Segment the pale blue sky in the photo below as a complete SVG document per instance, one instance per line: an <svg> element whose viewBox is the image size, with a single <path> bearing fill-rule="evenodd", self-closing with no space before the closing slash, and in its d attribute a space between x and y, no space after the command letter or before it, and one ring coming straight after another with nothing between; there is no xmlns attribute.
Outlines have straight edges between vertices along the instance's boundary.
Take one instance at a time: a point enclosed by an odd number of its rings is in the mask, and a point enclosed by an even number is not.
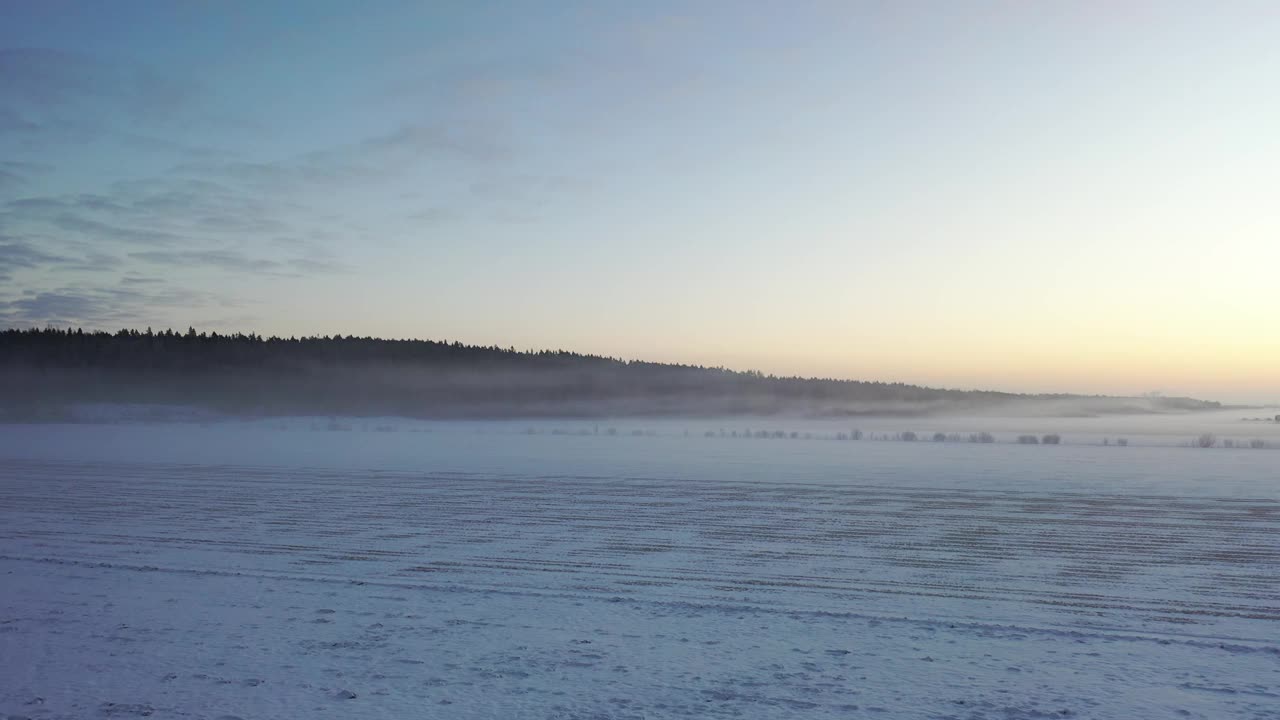
<svg viewBox="0 0 1280 720"><path fill-rule="evenodd" d="M1280 12L1273 3L746 3L674 3L28 2L0 0L0 324L175 327L440 338L813 374L1019 390L1188 393L1239 400L1277 400L1280 335L1273 330L1280 303L1280 42Z"/></svg>

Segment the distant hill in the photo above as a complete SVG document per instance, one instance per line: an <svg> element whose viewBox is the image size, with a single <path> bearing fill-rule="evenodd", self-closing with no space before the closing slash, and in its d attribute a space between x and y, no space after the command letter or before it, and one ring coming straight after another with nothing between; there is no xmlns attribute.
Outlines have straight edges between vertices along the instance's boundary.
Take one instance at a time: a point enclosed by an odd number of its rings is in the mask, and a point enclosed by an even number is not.
<svg viewBox="0 0 1280 720"><path fill-rule="evenodd" d="M527 351L435 341L344 337L266 338L253 334L182 333L123 330L115 333L39 329L0 331L0 411L12 418L57 417L59 409L72 404L109 403L185 405L243 414L401 415L412 417L487 417L689 415L718 416L794 413L811 416L905 415L1013 412L1052 415L1188 411L1220 408L1220 403L1183 398L1133 398L947 390L897 383L773 376L754 371L625 360L558 350Z"/></svg>

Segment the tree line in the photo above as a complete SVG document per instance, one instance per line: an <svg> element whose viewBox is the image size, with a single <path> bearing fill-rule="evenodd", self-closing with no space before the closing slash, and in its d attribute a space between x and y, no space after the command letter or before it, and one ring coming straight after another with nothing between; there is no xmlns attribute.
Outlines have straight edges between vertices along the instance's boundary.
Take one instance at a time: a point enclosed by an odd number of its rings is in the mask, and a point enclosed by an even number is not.
<svg viewBox="0 0 1280 720"><path fill-rule="evenodd" d="M15 402L138 402L189 403L235 412L436 416L738 414L798 411L823 415L890 413L975 409L1018 400L1071 397L941 389L898 383L768 375L757 371L630 360L558 350L526 350L431 340L398 340L350 336L266 337L253 333L182 332L123 329L114 333L76 329L45 328L0 330L0 366L4 393Z"/></svg>

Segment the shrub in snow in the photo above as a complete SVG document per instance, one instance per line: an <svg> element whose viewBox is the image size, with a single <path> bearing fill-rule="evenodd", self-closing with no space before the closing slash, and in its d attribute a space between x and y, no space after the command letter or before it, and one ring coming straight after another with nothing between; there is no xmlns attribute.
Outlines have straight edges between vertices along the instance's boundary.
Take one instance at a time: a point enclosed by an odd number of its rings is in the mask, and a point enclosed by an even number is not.
<svg viewBox="0 0 1280 720"><path fill-rule="evenodd" d="M945 442L947 439L947 435L941 432L935 432L932 438L934 442Z"/></svg>
<svg viewBox="0 0 1280 720"><path fill-rule="evenodd" d="M1050 444L1055 445L1060 444L1061 439L1059 434L1047 434L1042 437L1041 442L1044 444Z"/></svg>
<svg viewBox="0 0 1280 720"><path fill-rule="evenodd" d="M901 440L911 442L917 441L918 437L916 433L908 431L901 434Z"/></svg>
<svg viewBox="0 0 1280 720"><path fill-rule="evenodd" d="M1034 435L1019 435L1017 438L1017 443L1020 444L1032 445L1039 444L1039 439Z"/></svg>
<svg viewBox="0 0 1280 720"><path fill-rule="evenodd" d="M1210 433L1204 433L1195 440L1195 446L1202 448L1211 448L1215 446L1217 442L1216 436Z"/></svg>

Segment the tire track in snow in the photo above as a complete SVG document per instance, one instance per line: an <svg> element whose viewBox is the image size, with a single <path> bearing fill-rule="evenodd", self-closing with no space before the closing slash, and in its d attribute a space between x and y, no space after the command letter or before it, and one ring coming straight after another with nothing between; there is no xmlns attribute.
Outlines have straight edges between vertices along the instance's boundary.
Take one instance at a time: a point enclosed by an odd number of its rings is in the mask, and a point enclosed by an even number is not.
<svg viewBox="0 0 1280 720"><path fill-rule="evenodd" d="M847 484L811 485L686 481L657 478L535 477L135 464L103 465L9 462L0 471L0 539L8 555L68 561L319 578L587 596L637 602L739 604L785 612L841 611L1084 629L1110 628L1151 635L1266 640L1280 633L1280 503L1266 499L1117 495L1104 497L1055 492L904 488Z"/></svg>

